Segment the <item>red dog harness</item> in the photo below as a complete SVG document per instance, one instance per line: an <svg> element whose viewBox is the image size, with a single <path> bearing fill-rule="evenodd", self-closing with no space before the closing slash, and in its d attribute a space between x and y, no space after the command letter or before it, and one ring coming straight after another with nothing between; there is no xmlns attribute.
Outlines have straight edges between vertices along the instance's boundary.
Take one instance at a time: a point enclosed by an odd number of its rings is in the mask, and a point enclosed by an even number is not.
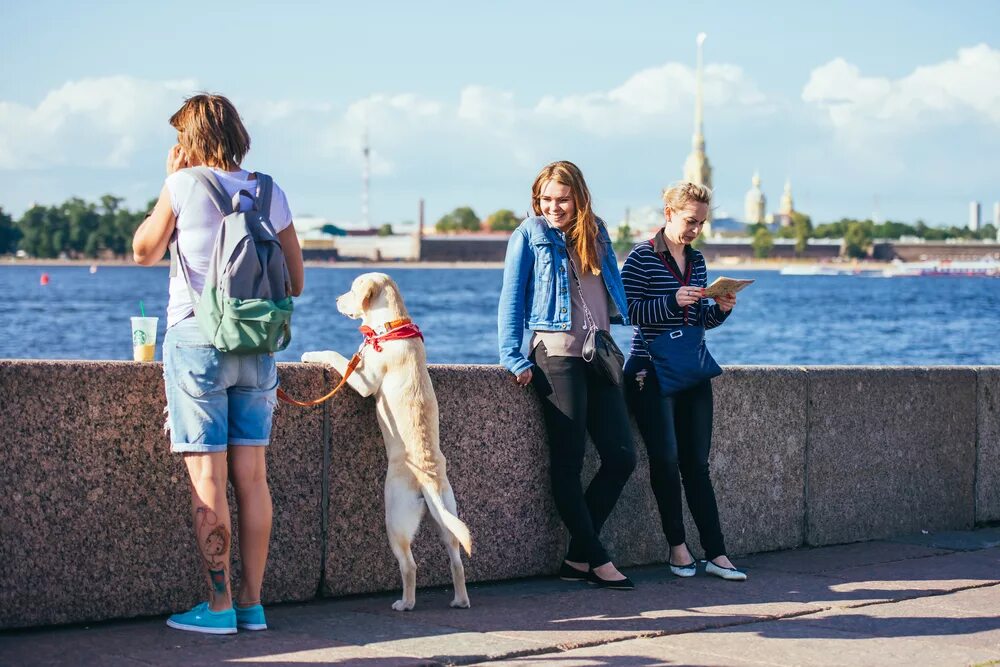
<svg viewBox="0 0 1000 667"><path fill-rule="evenodd" d="M423 336L418 326L408 318L402 318L382 324L375 329L367 326L358 327L365 338L358 350L352 357L340 382L331 392L317 399L306 401L300 401L291 397L279 387L277 393L278 398L284 402L303 407L309 407L317 405L327 400L336 394L344 385L349 377L361 362L364 348L370 344L377 353L382 351L381 343L391 340L398 340L418 337L423 341Z"/></svg>
<svg viewBox="0 0 1000 667"><path fill-rule="evenodd" d="M418 337L423 341L423 336L420 328L407 317L385 323L376 329L365 326L358 328L365 338L362 348L366 345L371 345L376 352L382 352L381 343L390 340L397 340Z"/></svg>

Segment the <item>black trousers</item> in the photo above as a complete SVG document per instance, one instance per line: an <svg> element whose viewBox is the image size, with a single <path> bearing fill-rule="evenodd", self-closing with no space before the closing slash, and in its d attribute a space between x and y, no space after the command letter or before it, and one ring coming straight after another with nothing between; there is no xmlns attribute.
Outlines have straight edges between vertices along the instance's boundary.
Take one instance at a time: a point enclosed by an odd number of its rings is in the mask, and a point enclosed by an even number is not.
<svg viewBox="0 0 1000 667"><path fill-rule="evenodd" d="M671 547L686 542L682 515L681 490L683 486L689 509L697 527L705 557L710 560L727 552L720 526L716 499L709 471L713 410L711 380L668 398L660 395L652 360L632 356L625 365L626 396L645 444L649 459L650 481L657 503L665 536Z"/></svg>
<svg viewBox="0 0 1000 667"><path fill-rule="evenodd" d="M535 365L532 382L541 397L550 450L550 466L552 489L557 509L571 536L566 559L575 562L586 562L595 568L611 560L599 538L600 531L615 505L636 464L628 413L622 387L610 385L595 374L580 357L548 357L541 342L530 355ZM584 493L581 477L588 431L601 458L600 468Z"/></svg>

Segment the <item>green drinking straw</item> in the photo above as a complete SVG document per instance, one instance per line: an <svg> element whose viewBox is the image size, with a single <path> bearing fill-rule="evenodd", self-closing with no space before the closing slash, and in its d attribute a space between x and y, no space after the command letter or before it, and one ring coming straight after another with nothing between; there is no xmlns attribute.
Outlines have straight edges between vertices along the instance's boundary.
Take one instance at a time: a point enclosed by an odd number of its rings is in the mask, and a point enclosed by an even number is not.
<svg viewBox="0 0 1000 667"><path fill-rule="evenodd" d="M140 306L141 316L144 317L145 317L144 306L143 302L144 301L140 300Z"/></svg>

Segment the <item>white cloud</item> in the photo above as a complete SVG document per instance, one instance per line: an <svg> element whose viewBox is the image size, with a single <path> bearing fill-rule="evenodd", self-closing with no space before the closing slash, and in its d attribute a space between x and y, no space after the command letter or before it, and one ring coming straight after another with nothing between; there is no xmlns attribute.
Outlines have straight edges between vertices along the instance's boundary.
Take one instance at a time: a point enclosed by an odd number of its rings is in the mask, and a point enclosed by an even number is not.
<svg viewBox="0 0 1000 667"><path fill-rule="evenodd" d="M896 79L864 76L856 66L839 57L813 70L802 92L802 100L825 113L825 118L838 133L854 141L868 141L879 135L890 136L916 133L931 126L960 123L970 119L1000 126L1000 51L984 44L959 50L956 58L932 65L919 67L906 76Z"/></svg>
<svg viewBox="0 0 1000 667"><path fill-rule="evenodd" d="M641 70L610 90L517 102L512 92L479 85L465 86L455 99L442 101L411 93L378 93L340 107L329 102L253 98L244 105L237 95L233 98L249 124L257 146L265 147L261 157L300 155L301 161L323 168L356 172L362 161L363 134L367 126L371 139L371 164L373 176L397 175L403 163L414 170L413 162L457 154L458 161L477 162L485 155L522 167L537 161L537 155L560 151L566 137L578 137L580 133L601 138L634 136L651 130L659 134L689 131L694 95L694 71L685 65L670 63ZM118 168L151 162L167 134L166 119L196 87L196 81L151 81L120 76L71 81L52 91L35 107L0 101L0 169L43 169L62 165ZM766 99L737 66L712 64L706 68L705 99L706 109L729 113L768 110Z"/></svg>
<svg viewBox="0 0 1000 667"><path fill-rule="evenodd" d="M195 81L148 81L121 76L71 81L50 92L36 107L0 101L0 169L40 169L62 165L117 167L128 166L132 157L140 148L164 133L169 116L196 87Z"/></svg>
<svg viewBox="0 0 1000 667"><path fill-rule="evenodd" d="M560 97L547 96L540 100L534 110L542 117L573 122L586 131L601 136L637 134L646 132L653 127L679 123L687 127L691 124L696 88L695 69L676 63L668 63L661 66L645 69L633 75L620 86L607 91ZM704 103L707 113L711 110L727 115L771 112L774 108L738 66L722 64L705 66Z"/></svg>

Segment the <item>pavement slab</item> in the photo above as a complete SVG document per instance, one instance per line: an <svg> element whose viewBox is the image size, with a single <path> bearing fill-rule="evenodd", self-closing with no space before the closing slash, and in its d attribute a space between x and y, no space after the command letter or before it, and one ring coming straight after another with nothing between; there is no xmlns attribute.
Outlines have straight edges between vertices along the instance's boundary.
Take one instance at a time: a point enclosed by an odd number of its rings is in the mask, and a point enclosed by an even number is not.
<svg viewBox="0 0 1000 667"><path fill-rule="evenodd" d="M832 571L877 564L947 554L950 550L941 548L887 541L873 541L813 548L804 548L756 555L740 559L738 564L749 569L761 569L808 574L826 575Z"/></svg>
<svg viewBox="0 0 1000 667"><path fill-rule="evenodd" d="M951 550L972 551L1000 546L1000 526L972 531L948 531L926 532L894 538L890 541L899 544L918 545Z"/></svg>
<svg viewBox="0 0 1000 667"><path fill-rule="evenodd" d="M447 588L418 589L417 607L408 613L391 610L396 594L344 597L268 607L269 631L216 637L167 629L161 617L71 626L0 632L0 665L204 665L224 663L274 665L338 664L364 667L467 664L574 665L895 665L983 664L1000 659L1000 546L966 551L884 540L872 542L757 555L739 559L750 575L746 583L727 582L704 574L685 579L672 576L665 565L626 569L638 586L631 592L611 591L548 577L469 586L472 609L450 609L452 591ZM965 544L991 544L991 535L956 536Z"/></svg>
<svg viewBox="0 0 1000 667"><path fill-rule="evenodd" d="M797 623L818 628L829 628L884 637L908 637L924 639L935 643L991 650L1000 658L1000 616L997 612L997 604L1000 600L1000 588L992 587L960 591L948 595L914 599L891 604L877 605L847 612L826 612L797 619Z"/></svg>
<svg viewBox="0 0 1000 667"><path fill-rule="evenodd" d="M818 665L823 666L930 666L984 664L998 658L995 650L962 647L920 639L881 637L800 623L796 621L771 621L698 633L634 640L572 650L557 654L491 662L490 665L530 665L560 667L577 667L601 665L678 665L708 667L726 666L741 667Z"/></svg>

